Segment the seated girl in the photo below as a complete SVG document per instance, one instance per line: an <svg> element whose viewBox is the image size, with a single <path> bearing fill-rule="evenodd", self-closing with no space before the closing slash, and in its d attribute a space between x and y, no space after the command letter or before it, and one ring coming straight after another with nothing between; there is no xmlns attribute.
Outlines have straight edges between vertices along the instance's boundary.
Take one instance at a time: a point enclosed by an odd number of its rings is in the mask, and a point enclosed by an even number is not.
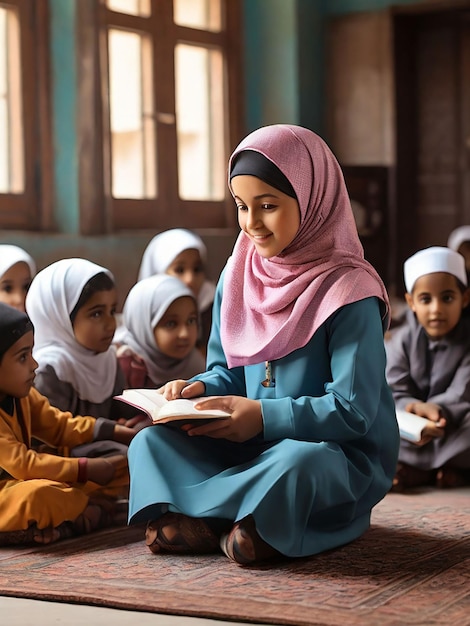
<svg viewBox="0 0 470 626"><path fill-rule="evenodd" d="M32 257L23 249L15 245L0 244L0 301L10 305L19 310L24 312L26 295L30 286L32 279L36 273L36 265Z"/></svg>
<svg viewBox="0 0 470 626"><path fill-rule="evenodd" d="M75 414L114 419L118 419L113 396L121 393L124 387L124 377L118 365L115 349L112 342L116 326L115 315L117 303L117 293L113 277L109 270L82 258L71 258L58 261L39 272L32 282L25 306L36 331L34 357L38 362L35 386L55 407ZM126 446L108 440L80 446L70 452L75 456L98 456L117 453L126 454Z"/></svg>
<svg viewBox="0 0 470 626"><path fill-rule="evenodd" d="M123 315L126 331L122 338L123 343L118 349L118 359L126 378L126 386L132 388L159 387L174 377L190 377L206 369L204 359L196 347L198 331L198 319L197 304L193 292L179 280L171 276L163 274L144 279L136 284L130 291L124 305Z"/></svg>
<svg viewBox="0 0 470 626"><path fill-rule="evenodd" d="M176 277L183 281L193 292L197 299L198 308L201 321L199 331L198 346L205 355L211 327L212 315L212 308L215 292L215 285L206 277L207 249L201 238L195 233L189 230L178 228L174 228L163 232L155 236L150 242L144 252L141 263L138 276L139 281L152 275L165 273Z"/></svg>

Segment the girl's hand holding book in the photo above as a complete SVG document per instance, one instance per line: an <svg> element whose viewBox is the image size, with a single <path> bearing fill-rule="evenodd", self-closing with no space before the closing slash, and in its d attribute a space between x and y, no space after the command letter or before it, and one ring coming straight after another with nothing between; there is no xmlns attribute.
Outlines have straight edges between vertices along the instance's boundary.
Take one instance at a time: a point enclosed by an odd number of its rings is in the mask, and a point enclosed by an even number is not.
<svg viewBox="0 0 470 626"><path fill-rule="evenodd" d="M215 409L224 411L230 414L228 418L211 422L200 426L195 424L193 428L187 429L187 433L191 436L203 435L215 438L221 438L236 442L244 442L254 437L263 431L263 422L261 410L261 405L259 401L237 396L218 396L200 400L194 407L199 410L211 410Z"/></svg>

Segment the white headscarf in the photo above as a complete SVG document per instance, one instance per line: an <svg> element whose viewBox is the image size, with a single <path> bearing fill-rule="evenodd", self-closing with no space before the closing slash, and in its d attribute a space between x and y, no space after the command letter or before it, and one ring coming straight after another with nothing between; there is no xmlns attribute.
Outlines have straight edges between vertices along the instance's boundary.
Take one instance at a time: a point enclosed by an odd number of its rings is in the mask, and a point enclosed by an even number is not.
<svg viewBox="0 0 470 626"><path fill-rule="evenodd" d="M464 225L452 231L448 239L447 246L453 250L457 252L463 242L470 241L470 225Z"/></svg>
<svg viewBox="0 0 470 626"><path fill-rule="evenodd" d="M35 345L33 354L39 365L39 372L48 365L52 366L59 379L72 385L80 399L95 403L102 403L113 394L117 369L117 359L114 345L105 352L97 354L80 345L75 338L70 315L78 301L85 286L92 277L103 272L113 280L113 276L109 270L82 258L71 258L57 261L39 272L33 280L26 299L26 310L35 328Z"/></svg>
<svg viewBox="0 0 470 626"><path fill-rule="evenodd" d="M0 244L0 277L2 277L11 267L20 262L26 263L29 267L31 273L31 277L34 277L36 273L36 265L32 257L23 249L15 245L7 244Z"/></svg>
<svg viewBox="0 0 470 626"><path fill-rule="evenodd" d="M199 251L203 265L207 264L207 249L201 238L193 232L187 229L175 228L163 232L157 235L150 241L145 250L142 259L138 275L138 281L157 274L164 274L176 257L184 251L190 249L195 249ZM211 305L214 299L215 290L215 286L210 280L205 280L198 295L197 299L199 312L202 313Z"/></svg>
<svg viewBox="0 0 470 626"><path fill-rule="evenodd" d="M123 309L123 320L126 330L122 339L123 344L127 345L144 360L149 376L156 386L171 380L182 378L186 379L205 370L205 362L199 351L195 347L185 359L177 360L162 353L157 347L154 336L154 329L169 307L176 299L187 296L195 298L193 292L177 278L164 274L160 274L143 279L134 285L127 296Z"/></svg>

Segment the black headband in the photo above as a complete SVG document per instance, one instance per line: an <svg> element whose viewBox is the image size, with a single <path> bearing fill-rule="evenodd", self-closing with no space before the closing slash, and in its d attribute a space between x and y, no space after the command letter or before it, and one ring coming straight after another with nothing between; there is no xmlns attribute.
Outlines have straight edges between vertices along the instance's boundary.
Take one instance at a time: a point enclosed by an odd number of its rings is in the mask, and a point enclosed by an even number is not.
<svg viewBox="0 0 470 626"><path fill-rule="evenodd" d="M4 303L0 302L0 358L26 333L33 330L33 325L28 316L24 313Z"/></svg>
<svg viewBox="0 0 470 626"><path fill-rule="evenodd" d="M232 164L230 174L230 180L239 175L250 175L258 178L287 195L293 198L297 199L296 194L291 184L287 178L275 164L260 153L250 150L245 150L236 155Z"/></svg>

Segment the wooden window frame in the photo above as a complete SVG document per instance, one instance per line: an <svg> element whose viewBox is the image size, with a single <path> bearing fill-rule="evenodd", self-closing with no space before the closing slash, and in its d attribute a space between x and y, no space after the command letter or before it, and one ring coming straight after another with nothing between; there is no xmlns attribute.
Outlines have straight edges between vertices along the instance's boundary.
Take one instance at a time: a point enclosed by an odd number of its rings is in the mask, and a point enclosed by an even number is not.
<svg viewBox="0 0 470 626"><path fill-rule="evenodd" d="M0 193L0 228L5 229L42 230L53 230L52 183L52 154L50 104L50 83L49 54L48 4L47 0L2 0L2 4L5 8L12 7L18 10L20 26L21 79L23 130L24 128L24 191L20 193Z"/></svg>
<svg viewBox="0 0 470 626"><path fill-rule="evenodd" d="M127 199L113 198L111 194L111 180L109 114L107 63L107 29L110 15L104 1L80 0L77 6L79 97L78 139L79 143L80 230L82 234L91 235L138 229L162 230L173 227L202 228L232 228L236 226L236 216L228 189L222 201L192 201L179 199L177 192L177 154L175 129L169 126L165 114L175 114L173 50L174 42L211 44L224 49L228 78L226 87L227 114L225 128L226 161L231 150L243 136L241 73L241 2L237 0L222 0L224 4L226 30L221 33L207 33L174 24L172 18L172 0L151 0L154 10L149 21L162 20L168 25L162 37L154 41L154 70L160 87L154 91L155 111L159 152L157 157L158 199ZM112 25L134 27L141 22L132 16L112 12ZM174 162L174 167L163 175L161 167ZM166 150L162 156L162 144Z"/></svg>

